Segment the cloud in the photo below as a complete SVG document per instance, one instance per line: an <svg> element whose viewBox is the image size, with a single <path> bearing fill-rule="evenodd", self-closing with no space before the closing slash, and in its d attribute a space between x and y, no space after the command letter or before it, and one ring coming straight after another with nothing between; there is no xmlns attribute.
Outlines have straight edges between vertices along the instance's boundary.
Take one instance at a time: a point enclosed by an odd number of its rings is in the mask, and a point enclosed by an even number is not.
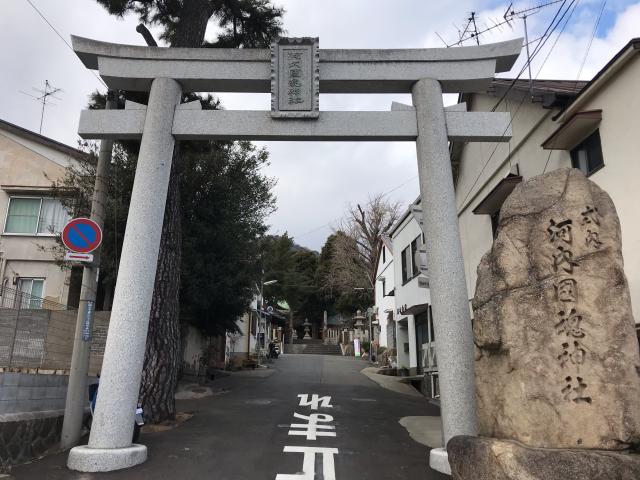
<svg viewBox="0 0 640 480"><path fill-rule="evenodd" d="M278 211L268 219L274 232L289 231L303 245L319 250L331 229L325 224L334 224L343 215L345 204L365 201L370 194L392 190L389 197L407 204L416 197L418 190L415 146L411 143L301 143L257 142L269 148L272 164L264 169L266 174L277 177ZM449 41L456 38L454 24L461 27L468 12L475 11L481 25L503 15L506 2L488 1L429 2L422 0L275 0L288 11L283 21L290 36L320 36L320 48L418 48L443 46L435 31ZM27 3L3 1L3 14L0 18L0 64L4 66L0 79L0 118L37 131L40 118L39 105L19 90L34 93L30 87L42 88L45 79L63 90L57 105L46 109L43 134L72 145L76 143L79 112L86 105L88 93L102 86ZM134 31L138 19L130 15L120 19L110 16L95 2L84 0L32 0L65 39L72 34L118 43L144 45L143 39ZM541 78L576 78L602 0L583 0L541 71ZM588 79L632 37L638 34L637 20L640 16L640 3L620 0L610 0L581 75ZM340 110L388 110L392 100L410 103L409 95L321 95L321 108ZM220 94L225 107L235 109L269 109L269 96L262 94ZM544 31L555 11L553 6L529 18L530 36L534 39ZM516 21L513 30L506 28L481 37L484 43L522 36L522 22ZM553 38L534 62L535 73L552 45ZM207 35L216 35L213 23ZM450 96L445 101L451 104L456 98Z"/></svg>

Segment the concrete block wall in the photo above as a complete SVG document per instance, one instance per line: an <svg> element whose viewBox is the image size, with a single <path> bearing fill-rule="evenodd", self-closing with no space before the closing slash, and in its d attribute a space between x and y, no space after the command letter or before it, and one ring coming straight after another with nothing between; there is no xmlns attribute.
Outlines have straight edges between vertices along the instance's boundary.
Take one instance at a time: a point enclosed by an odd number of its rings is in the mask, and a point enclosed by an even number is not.
<svg viewBox="0 0 640 480"><path fill-rule="evenodd" d="M72 354L77 312L70 310L42 310L28 309L22 310L0 309L0 368L11 369L19 369L69 370ZM92 338L89 371L92 375L101 371L110 315L108 311L95 312Z"/></svg>
<svg viewBox="0 0 640 480"><path fill-rule="evenodd" d="M67 375L2 372L0 376L0 415L7 414L64 410L68 380ZM89 383L95 382L95 378L90 378Z"/></svg>

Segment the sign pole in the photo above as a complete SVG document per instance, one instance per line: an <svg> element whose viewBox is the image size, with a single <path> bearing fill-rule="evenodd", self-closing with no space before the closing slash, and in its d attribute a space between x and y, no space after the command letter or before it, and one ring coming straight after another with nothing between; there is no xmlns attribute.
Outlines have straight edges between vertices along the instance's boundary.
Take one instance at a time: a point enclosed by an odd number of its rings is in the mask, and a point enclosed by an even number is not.
<svg viewBox="0 0 640 480"><path fill-rule="evenodd" d="M91 339L100 261L100 254L98 249L94 255L94 263L84 265L79 307L77 315L74 342L61 438L61 448L67 449L77 445L80 440L87 388L87 377L89 366ZM91 211L91 218L102 228L104 222L108 183L107 178L112 156L113 140L102 140L99 152ZM107 94L106 109L117 109L116 92L110 90Z"/></svg>

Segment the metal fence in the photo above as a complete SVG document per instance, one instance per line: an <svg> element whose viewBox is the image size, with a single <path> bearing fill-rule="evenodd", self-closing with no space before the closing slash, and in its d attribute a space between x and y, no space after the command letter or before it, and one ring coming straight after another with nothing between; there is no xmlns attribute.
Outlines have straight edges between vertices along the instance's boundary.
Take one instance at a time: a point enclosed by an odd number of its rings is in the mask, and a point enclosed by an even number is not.
<svg viewBox="0 0 640 480"><path fill-rule="evenodd" d="M0 285L0 308L17 309L17 310L28 309L64 310L72 309L66 305L40 297L34 296L21 291L20 290Z"/></svg>
<svg viewBox="0 0 640 480"><path fill-rule="evenodd" d="M55 310L30 308L0 308L0 368L13 369L61 370L68 371L70 367L76 321L76 311L59 309ZM91 343L91 351L89 372L94 375L100 371L108 327L110 312L95 312L93 333Z"/></svg>

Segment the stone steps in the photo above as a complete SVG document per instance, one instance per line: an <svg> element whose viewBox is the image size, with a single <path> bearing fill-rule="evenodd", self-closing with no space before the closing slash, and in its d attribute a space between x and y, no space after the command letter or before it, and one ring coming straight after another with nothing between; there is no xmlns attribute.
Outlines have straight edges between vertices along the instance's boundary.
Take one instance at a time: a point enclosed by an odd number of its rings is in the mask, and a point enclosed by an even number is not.
<svg viewBox="0 0 640 480"><path fill-rule="evenodd" d="M284 353L291 354L306 354L329 355L342 355L341 349L339 345L326 345L320 340L310 342L306 341L302 342L294 342L294 344L284 346Z"/></svg>

